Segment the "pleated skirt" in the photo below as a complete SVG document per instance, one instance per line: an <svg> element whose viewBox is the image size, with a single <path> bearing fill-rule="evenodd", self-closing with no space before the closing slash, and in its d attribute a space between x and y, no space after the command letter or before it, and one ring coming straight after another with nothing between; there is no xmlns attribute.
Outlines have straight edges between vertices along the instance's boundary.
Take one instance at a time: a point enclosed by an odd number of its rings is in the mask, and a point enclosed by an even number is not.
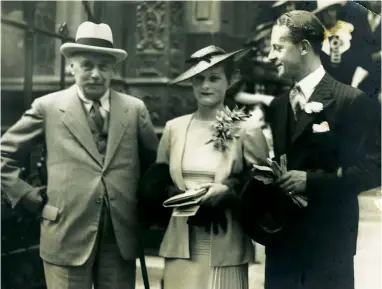
<svg viewBox="0 0 382 289"><path fill-rule="evenodd" d="M175 259L165 258L164 280L164 289L248 289L248 264L245 264L236 266L214 267L210 267L210 248L211 242L210 237L210 233L205 232L203 228L195 227L191 227L190 232L190 247L191 259ZM230 250L230 248L226 248L226 250Z"/></svg>

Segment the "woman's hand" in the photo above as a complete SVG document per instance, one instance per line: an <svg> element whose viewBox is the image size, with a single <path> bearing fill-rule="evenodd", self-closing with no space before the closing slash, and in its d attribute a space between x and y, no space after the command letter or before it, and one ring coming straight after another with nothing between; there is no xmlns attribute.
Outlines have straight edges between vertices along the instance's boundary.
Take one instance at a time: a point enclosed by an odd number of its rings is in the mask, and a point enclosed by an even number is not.
<svg viewBox="0 0 382 289"><path fill-rule="evenodd" d="M219 183L207 183L198 187L198 189L205 188L209 189L208 190L201 200L201 204L204 206L216 207L220 204L225 200L229 198L232 194L229 187L226 185Z"/></svg>
<svg viewBox="0 0 382 289"><path fill-rule="evenodd" d="M212 229L214 234L217 234L221 231L226 232L228 222L227 218L225 214L225 210L230 202L231 196L233 196L229 186L219 183L206 183L194 189L199 189L206 188L207 190L206 194L202 197L201 202L201 206L195 216L189 218L188 223L191 225L203 227L207 230L205 231L208 232Z"/></svg>

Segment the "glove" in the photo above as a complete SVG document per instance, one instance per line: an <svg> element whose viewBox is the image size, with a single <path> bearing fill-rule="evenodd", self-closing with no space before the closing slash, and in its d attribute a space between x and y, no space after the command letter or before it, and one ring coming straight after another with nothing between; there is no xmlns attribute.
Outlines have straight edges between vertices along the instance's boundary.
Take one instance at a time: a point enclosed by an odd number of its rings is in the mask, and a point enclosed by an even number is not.
<svg viewBox="0 0 382 289"><path fill-rule="evenodd" d="M212 226L213 233L216 235L219 234L220 229L225 233L227 230L228 219L227 218L224 209L208 207L201 205L196 215L188 218L187 223L190 225L200 227L204 227L206 232L210 231Z"/></svg>
<svg viewBox="0 0 382 289"><path fill-rule="evenodd" d="M184 193L186 191L180 190L177 186L173 185L169 185L171 186L168 186L166 190L167 190L167 194L168 198L170 198L176 195Z"/></svg>

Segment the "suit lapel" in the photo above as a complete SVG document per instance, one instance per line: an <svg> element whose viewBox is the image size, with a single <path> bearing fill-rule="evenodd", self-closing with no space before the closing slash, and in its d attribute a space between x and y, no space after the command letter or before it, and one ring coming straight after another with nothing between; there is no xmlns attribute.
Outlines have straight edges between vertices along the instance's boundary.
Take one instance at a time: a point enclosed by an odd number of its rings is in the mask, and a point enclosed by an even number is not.
<svg viewBox="0 0 382 289"><path fill-rule="evenodd" d="M101 156L98 151L92 134L89 127L88 121L85 114L81 101L78 96L75 86L73 86L68 89L68 94L59 109L64 112L62 119L62 121L68 129L75 137L78 141L98 163L102 166L102 160Z"/></svg>
<svg viewBox="0 0 382 289"><path fill-rule="evenodd" d="M274 101L278 101L274 108L276 117L274 120L274 125L273 125L275 141L277 143L278 149L281 153L285 152L286 150L287 142L288 138L287 134L288 130L286 129L286 125L288 118L288 109L290 104L289 101L289 94L285 94L285 95L280 96L280 98Z"/></svg>
<svg viewBox="0 0 382 289"><path fill-rule="evenodd" d="M127 127L128 123L127 124L128 116L127 118L128 107L119 94L115 90L110 90L110 114L109 118L108 139L106 154L105 159L104 168L107 168L111 161L117 149Z"/></svg>
<svg viewBox="0 0 382 289"><path fill-rule="evenodd" d="M317 86L310 98L308 102L319 102L323 104L323 110L325 110L334 100L331 94L332 89L334 83L332 78L326 73L323 78ZM306 129L308 125L312 123L317 115L315 112L309 114L303 111L296 125L294 132L292 136L292 143L296 141L296 140L302 133Z"/></svg>
<svg viewBox="0 0 382 289"><path fill-rule="evenodd" d="M185 185L182 173L182 163L185 146L187 134L191 121L194 117L194 113L189 115L185 116L179 120L179 122L176 127L176 143L173 148L173 152L171 158L172 159L171 172L174 181L180 189L185 189Z"/></svg>

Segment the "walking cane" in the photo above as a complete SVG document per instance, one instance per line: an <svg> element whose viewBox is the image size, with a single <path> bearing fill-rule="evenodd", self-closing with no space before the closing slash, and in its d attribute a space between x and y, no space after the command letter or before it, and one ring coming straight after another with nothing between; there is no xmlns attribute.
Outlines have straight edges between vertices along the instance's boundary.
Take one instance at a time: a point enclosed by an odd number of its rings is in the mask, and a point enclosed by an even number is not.
<svg viewBox="0 0 382 289"><path fill-rule="evenodd" d="M141 266L142 277L145 289L150 289L149 281L146 264L145 261L144 248L143 250L142 242L140 242L139 249L139 258Z"/></svg>

